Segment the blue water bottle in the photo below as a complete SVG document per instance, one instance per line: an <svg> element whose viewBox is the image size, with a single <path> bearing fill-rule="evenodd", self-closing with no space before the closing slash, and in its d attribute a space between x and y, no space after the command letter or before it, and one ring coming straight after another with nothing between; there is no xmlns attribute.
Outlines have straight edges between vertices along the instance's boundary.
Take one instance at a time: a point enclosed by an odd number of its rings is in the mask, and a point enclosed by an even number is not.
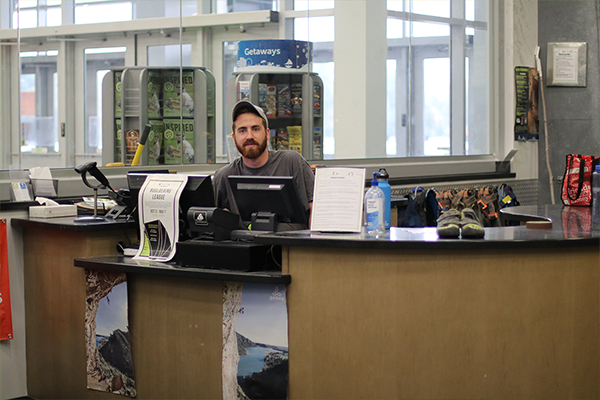
<svg viewBox="0 0 600 400"><path fill-rule="evenodd" d="M389 176L385 168L381 168L377 177L378 183L379 188L383 191L384 195L384 210L385 208L384 219L385 229L389 231L391 224L391 188L389 184Z"/></svg>

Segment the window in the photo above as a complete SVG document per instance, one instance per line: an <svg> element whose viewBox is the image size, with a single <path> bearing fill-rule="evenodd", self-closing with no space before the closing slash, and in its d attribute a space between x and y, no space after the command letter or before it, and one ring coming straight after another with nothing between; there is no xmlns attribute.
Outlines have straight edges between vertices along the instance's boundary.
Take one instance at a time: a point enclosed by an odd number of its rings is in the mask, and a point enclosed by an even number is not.
<svg viewBox="0 0 600 400"><path fill-rule="evenodd" d="M488 125L489 92L485 89L489 85L488 56L488 7L486 2L457 0L423 1L416 0L402 1L388 0L386 25L388 54L386 68L385 154L379 156L400 157L489 154ZM309 10L309 17L298 17L294 19L294 39L314 42L314 70L329 75L321 77L334 87L333 51L341 48L335 46L333 16L310 16L310 12L333 6L330 1L302 1L296 0L294 10ZM326 158L335 158L335 136L333 118L333 93L324 97L325 110L332 113L329 124L324 123L324 152ZM321 67L329 63L331 67L329 72ZM366 22L373 25L380 22L371 19Z"/></svg>
<svg viewBox="0 0 600 400"><path fill-rule="evenodd" d="M150 18L171 17L179 17L181 11L181 16L189 16L197 14L197 6L198 2L194 0L161 0L133 0L129 1L117 0L75 0L75 24L85 24L107 22L127 21Z"/></svg>
<svg viewBox="0 0 600 400"><path fill-rule="evenodd" d="M29 155L71 153L60 160L65 168L89 158L102 161L101 84L103 75L113 66L173 66L178 64L207 66L217 78L216 98L218 162L225 162L225 136L231 128L226 109L227 85L236 64L237 44L240 40L288 38L313 42L313 70L323 81L323 155L325 159L392 158L493 154L490 124L490 2L479 0L369 0L369 7L376 4L383 12L367 16L351 11L343 0L166 0L21 0L0 3L0 21L3 29L17 27L28 30L21 38L22 67L21 94L22 114L10 117L22 119L22 132L11 131L11 153L22 152ZM366 115L370 100L376 100L376 126L364 125L349 128L339 122L347 116L336 116L336 110L352 109L351 90L357 88L359 105ZM353 56L368 52L371 44L385 48L375 73L366 71L350 78L339 72L353 67ZM359 19L361 32L370 33L372 27L378 27L377 40L357 49L341 36L354 30L348 20ZM185 25L182 55L180 59L179 16L223 13L206 26ZM36 27L86 23L80 34L45 37L46 29L36 38ZM363 150L374 135L378 141L376 151L348 152L339 144L355 141L354 146ZM279 22L259 22L252 19L260 11L280 11ZM130 21L125 30L104 32L103 22ZM146 18L171 18L158 29L138 20ZM124 46L118 53L90 51L104 46ZM60 57L39 49L62 45ZM3 99L16 99L19 91L10 86ZM1 56L6 64L13 55L6 50ZM367 90L378 79L378 92ZM52 70L46 61L53 63L52 75L41 76ZM362 138L350 136L365 131ZM40 129L47 133L43 137L36 132ZM65 125L67 136L60 135ZM70 151L71 142L78 143Z"/></svg>
<svg viewBox="0 0 600 400"><path fill-rule="evenodd" d="M335 37L334 25L335 23L333 16L322 16L318 17L302 17L294 19L294 40L309 41L313 43L313 59L312 72L316 72L323 81L323 158L328 159L333 158L335 151L335 142L333 114L334 96L334 76L333 45ZM295 10L305 10L309 5L311 10L318 9L323 9L327 6L333 6L331 1L312 2L304 1L295 1Z"/></svg>
<svg viewBox="0 0 600 400"><path fill-rule="evenodd" d="M278 1L274 0L215 0L216 4L216 12L219 13L245 12L246 11L269 10L277 11L277 7Z"/></svg>
<svg viewBox="0 0 600 400"><path fill-rule="evenodd" d="M487 3L478 1L412 1L408 2L388 0L389 15L387 21L388 53L388 61L387 126L387 155L400 157L423 156L490 154L487 126L489 102L487 90L483 89L489 81L487 24L488 18Z"/></svg>
<svg viewBox="0 0 600 400"><path fill-rule="evenodd" d="M102 150L103 146L102 139L102 82L104 77L111 67L121 66L125 65L125 48L121 47L114 47L110 48L87 48L84 52L85 73L84 78L84 129L83 148L84 156L90 157L102 166Z"/></svg>
<svg viewBox="0 0 600 400"><path fill-rule="evenodd" d="M37 52L21 52L21 77L20 81L21 99L20 107L21 111L21 153L39 154L59 153L58 132L58 92L57 87L58 83L56 59L57 51Z"/></svg>
<svg viewBox="0 0 600 400"><path fill-rule="evenodd" d="M10 4L12 8L12 28L20 27L21 29L48 26L60 26L62 23L61 0L48 0L44 1L32 0L22 0L18 1L11 1Z"/></svg>

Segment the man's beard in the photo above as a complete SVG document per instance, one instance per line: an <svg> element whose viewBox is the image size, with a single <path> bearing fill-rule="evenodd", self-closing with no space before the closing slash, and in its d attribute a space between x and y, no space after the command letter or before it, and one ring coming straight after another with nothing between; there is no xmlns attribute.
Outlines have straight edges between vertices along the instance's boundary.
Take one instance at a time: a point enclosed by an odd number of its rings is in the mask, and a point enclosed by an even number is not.
<svg viewBox="0 0 600 400"><path fill-rule="evenodd" d="M267 146L266 140L260 143L252 139L248 139L241 145L236 142L236 146L239 152L246 158L254 160L258 158L265 150ZM258 146L256 147L248 148L244 146L247 144L254 144Z"/></svg>

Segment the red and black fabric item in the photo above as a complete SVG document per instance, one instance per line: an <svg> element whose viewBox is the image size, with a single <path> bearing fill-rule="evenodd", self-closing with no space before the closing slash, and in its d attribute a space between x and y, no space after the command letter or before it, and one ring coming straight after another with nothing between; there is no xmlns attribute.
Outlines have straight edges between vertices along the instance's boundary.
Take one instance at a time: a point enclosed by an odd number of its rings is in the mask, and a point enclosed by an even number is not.
<svg viewBox="0 0 600 400"><path fill-rule="evenodd" d="M562 184L561 195L561 199L564 205L571 206L591 206L592 194L591 186L592 174L595 167L600 161L600 157L576 154L568 154L566 157L566 166Z"/></svg>
<svg viewBox="0 0 600 400"><path fill-rule="evenodd" d="M7 244L7 219L1 219L0 222L0 340L13 340L13 335L12 316L11 312L10 291Z"/></svg>

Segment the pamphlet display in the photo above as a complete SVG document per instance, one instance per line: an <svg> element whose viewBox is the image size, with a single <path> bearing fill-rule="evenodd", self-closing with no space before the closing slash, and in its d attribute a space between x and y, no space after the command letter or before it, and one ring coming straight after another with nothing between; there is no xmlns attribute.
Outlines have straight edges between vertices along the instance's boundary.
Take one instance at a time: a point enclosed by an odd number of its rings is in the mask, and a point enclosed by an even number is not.
<svg viewBox="0 0 600 400"><path fill-rule="evenodd" d="M365 177L366 172L364 168L348 167L317 167L315 173L315 177L311 223L310 230L324 232L360 232L362 223Z"/></svg>
<svg viewBox="0 0 600 400"><path fill-rule="evenodd" d="M179 200L188 179L186 175L166 174L154 174L147 177L139 192L138 210L140 229L140 246L134 258L135 259L158 261L169 261L174 257L176 249L176 243L179 237Z"/></svg>
<svg viewBox="0 0 600 400"><path fill-rule="evenodd" d="M22 202L29 202L33 200L30 186L25 182L11 182L11 201Z"/></svg>

